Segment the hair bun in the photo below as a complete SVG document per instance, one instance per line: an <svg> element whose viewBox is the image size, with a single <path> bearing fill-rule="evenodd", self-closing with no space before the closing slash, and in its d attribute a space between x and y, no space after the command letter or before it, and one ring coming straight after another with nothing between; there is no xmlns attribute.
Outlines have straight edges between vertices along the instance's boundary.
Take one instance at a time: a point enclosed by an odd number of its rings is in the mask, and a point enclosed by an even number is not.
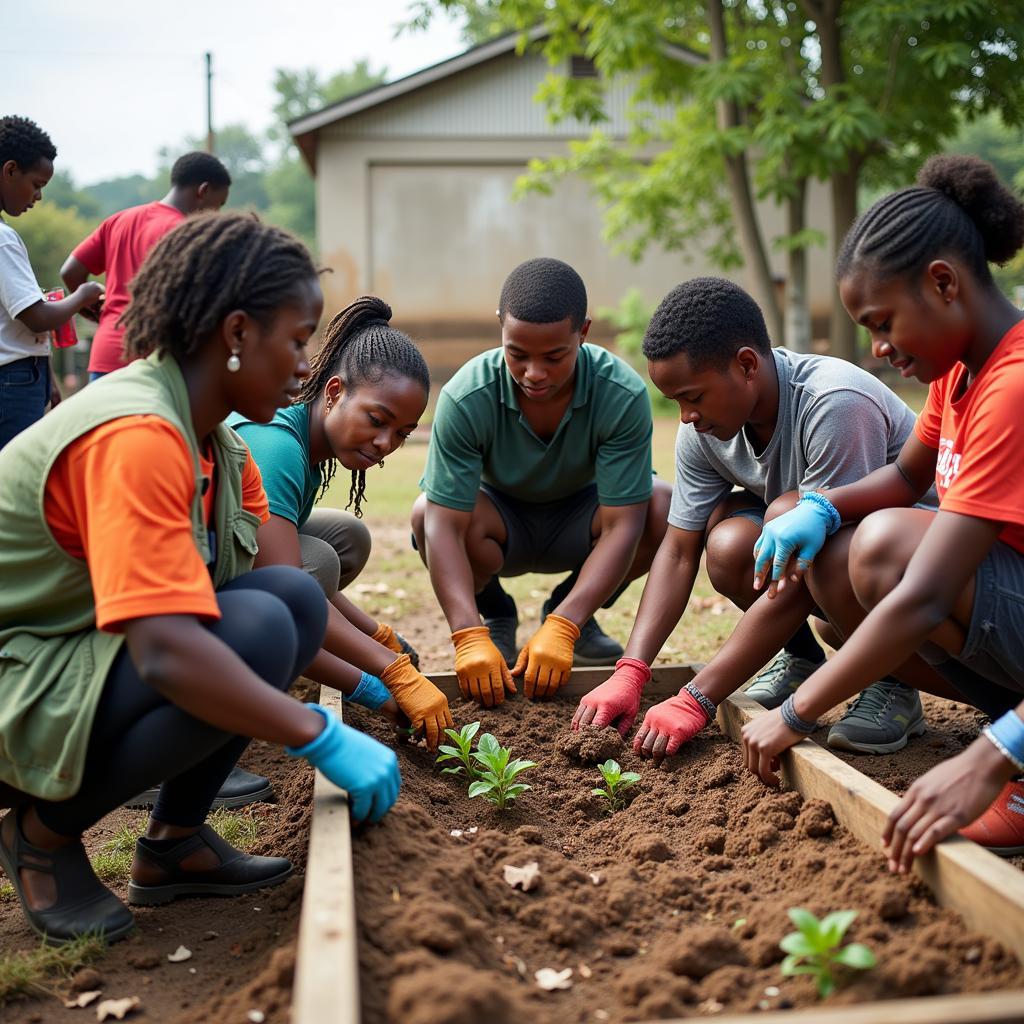
<svg viewBox="0 0 1024 1024"><path fill-rule="evenodd" d="M353 306L358 306L365 320L380 320L389 324L393 314L390 305L384 300L376 296L366 295L356 300Z"/></svg>
<svg viewBox="0 0 1024 1024"><path fill-rule="evenodd" d="M986 260L1002 265L1018 252L1024 244L1024 203L1008 188L1004 185L991 165L978 157L969 155L946 154L932 157L921 168L917 177L917 184L940 191L960 206L975 225L983 240Z"/></svg>

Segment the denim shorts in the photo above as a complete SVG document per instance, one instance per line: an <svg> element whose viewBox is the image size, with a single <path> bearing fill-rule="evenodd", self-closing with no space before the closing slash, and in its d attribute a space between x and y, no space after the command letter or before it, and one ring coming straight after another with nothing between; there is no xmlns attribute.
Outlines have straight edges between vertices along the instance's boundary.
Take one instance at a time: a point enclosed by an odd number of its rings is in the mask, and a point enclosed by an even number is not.
<svg viewBox="0 0 1024 1024"><path fill-rule="evenodd" d="M974 604L965 642L961 654L936 662L933 657L935 649L932 644L924 655L942 676L978 708L995 717L1018 705L1024 696L1024 555L1002 542L997 542L976 570Z"/></svg>
<svg viewBox="0 0 1024 1024"><path fill-rule="evenodd" d="M50 383L49 360L48 356L29 356L0 365L0 448L4 447L14 437L43 417L45 409L50 397Z"/></svg>

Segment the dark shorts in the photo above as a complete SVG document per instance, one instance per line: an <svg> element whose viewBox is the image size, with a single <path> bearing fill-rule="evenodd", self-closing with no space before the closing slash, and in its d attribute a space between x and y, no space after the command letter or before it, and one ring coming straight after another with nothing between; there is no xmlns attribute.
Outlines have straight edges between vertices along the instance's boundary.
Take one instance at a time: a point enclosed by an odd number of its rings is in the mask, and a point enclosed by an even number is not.
<svg viewBox="0 0 1024 1024"><path fill-rule="evenodd" d="M977 707L995 718L1024 700L1024 556L1004 543L998 541L976 570L974 606L963 649L958 656L941 655L932 644L922 653L943 677Z"/></svg>
<svg viewBox="0 0 1024 1024"><path fill-rule="evenodd" d="M554 573L573 570L581 566L589 555L594 543L591 526L598 504L597 486L593 484L563 499L544 503L522 502L484 484L480 488L496 507L506 527L507 538L504 547L505 561L498 575L505 577L516 576L529 572Z"/></svg>

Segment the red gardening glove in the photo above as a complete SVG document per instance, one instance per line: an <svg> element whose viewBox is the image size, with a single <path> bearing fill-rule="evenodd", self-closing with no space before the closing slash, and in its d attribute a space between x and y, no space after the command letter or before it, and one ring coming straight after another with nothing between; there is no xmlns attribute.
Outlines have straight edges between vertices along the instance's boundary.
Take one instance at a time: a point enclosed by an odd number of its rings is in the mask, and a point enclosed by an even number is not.
<svg viewBox="0 0 1024 1024"><path fill-rule="evenodd" d="M708 722L708 715L695 698L684 689L679 694L651 707L646 713L641 727L634 740L633 747L634 752L649 757L659 763L664 757L674 755L682 744L693 738Z"/></svg>
<svg viewBox="0 0 1024 1024"><path fill-rule="evenodd" d="M615 664L615 671L611 677L583 697L572 721L573 730L588 726L600 729L613 724L624 740L632 727L638 714L642 689L651 678L651 670L647 664L637 659L623 657Z"/></svg>

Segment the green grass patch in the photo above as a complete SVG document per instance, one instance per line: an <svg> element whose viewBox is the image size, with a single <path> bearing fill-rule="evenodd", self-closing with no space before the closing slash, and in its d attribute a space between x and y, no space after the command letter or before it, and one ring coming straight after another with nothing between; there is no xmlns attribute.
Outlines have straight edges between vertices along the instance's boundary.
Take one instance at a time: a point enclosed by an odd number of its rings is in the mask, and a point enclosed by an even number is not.
<svg viewBox="0 0 1024 1024"><path fill-rule="evenodd" d="M218 808L208 816L207 821L222 838L233 846L243 851L247 851L255 845L260 833L260 821L247 810L232 811L224 808Z"/></svg>
<svg viewBox="0 0 1024 1024"><path fill-rule="evenodd" d="M0 955L0 1007L14 997L36 993L55 994L49 986L57 979L66 979L80 968L99 958L106 948L102 938L86 935L60 947L50 947L43 944L32 950Z"/></svg>

